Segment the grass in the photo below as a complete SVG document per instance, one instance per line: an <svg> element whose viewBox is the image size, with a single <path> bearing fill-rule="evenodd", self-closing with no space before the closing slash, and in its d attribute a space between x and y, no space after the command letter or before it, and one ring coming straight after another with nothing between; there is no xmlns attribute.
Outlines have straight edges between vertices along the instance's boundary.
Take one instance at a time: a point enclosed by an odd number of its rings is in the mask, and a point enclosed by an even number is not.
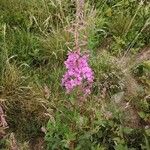
<svg viewBox="0 0 150 150"><path fill-rule="evenodd" d="M114 149L118 150L137 149L149 149L150 145L150 110L150 100L150 38L149 34L150 28L150 3L146 0L142 2L134 0L114 0L86 1L85 8L85 21L87 25L85 31L87 38L88 43L87 48L90 52L90 65L94 71L95 79L91 95L88 96L86 102L81 106L77 105L79 99L75 92L69 95L65 93L65 89L61 85L61 78L65 71L63 62L66 60L68 51L74 47L74 40L72 34L67 31L75 19L75 2L66 0L6 0L0 0L0 103L6 115L6 119L9 126L9 129L0 129L5 131L5 135L0 140L0 149L13 149L12 135L16 142L18 149L54 150L59 149L79 150L83 149L88 150L105 150Z"/></svg>

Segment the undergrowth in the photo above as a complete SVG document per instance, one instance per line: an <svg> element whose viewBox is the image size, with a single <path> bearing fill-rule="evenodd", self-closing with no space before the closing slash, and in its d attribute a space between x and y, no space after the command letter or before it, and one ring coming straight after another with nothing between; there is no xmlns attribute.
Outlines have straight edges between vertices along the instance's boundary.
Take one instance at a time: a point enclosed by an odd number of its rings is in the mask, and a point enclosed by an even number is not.
<svg viewBox="0 0 150 150"><path fill-rule="evenodd" d="M7 150L17 146L18 149L27 150L31 149L36 150L48 149L49 150L85 150L129 150L146 150L150 149L150 34L150 4L148 0L143 1L131 0L101 0L85 1L85 17L86 27L85 31L88 43L87 47L90 54L90 65L95 75L94 84L91 93L82 105L78 105L79 99L75 93L70 94L66 94L64 89L61 85L61 79L65 70L63 62L67 59L67 54L74 46L74 42L72 34L68 31L74 22L76 13L75 1L71 0L0 0L0 106L4 111L6 120L9 128L5 129L1 126L2 120L0 117L0 134L5 133L0 138L0 149Z"/></svg>

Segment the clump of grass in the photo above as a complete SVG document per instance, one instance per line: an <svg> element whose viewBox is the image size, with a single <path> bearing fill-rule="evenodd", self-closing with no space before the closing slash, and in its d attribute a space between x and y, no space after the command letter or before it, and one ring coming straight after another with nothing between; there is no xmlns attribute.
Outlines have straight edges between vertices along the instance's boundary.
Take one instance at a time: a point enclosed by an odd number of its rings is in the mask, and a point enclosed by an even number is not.
<svg viewBox="0 0 150 150"><path fill-rule="evenodd" d="M1 99L5 99L4 104L8 122L9 122L9 127L15 131L15 133L19 135L20 139L25 138L33 137L34 134L40 133L40 129L45 119L44 114L45 110L43 106L42 105L42 101L44 101L44 96L41 91L37 88L29 87L31 86L26 86L24 79L24 78L21 74L20 69L19 71L13 63L13 65L9 63L9 65L5 71L4 78L3 78L1 94ZM16 116L18 117L16 119L15 115Z"/></svg>

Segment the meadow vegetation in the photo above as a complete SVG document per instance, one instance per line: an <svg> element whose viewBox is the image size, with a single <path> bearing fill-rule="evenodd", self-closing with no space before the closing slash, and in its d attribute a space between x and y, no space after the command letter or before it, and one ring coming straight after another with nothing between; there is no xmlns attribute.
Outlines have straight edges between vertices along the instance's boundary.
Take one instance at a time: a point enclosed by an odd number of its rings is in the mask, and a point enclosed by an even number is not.
<svg viewBox="0 0 150 150"><path fill-rule="evenodd" d="M80 97L74 92L67 94L64 88L61 84L61 80L65 70L64 62L67 58L67 53L74 48L74 39L71 33L68 31L76 17L76 6L74 0L0 0L0 107L3 111L3 116L0 110L0 149L5 150L150 150L150 2L147 0L86 0L84 8L84 17L86 24L85 30L87 43L87 48L90 54L89 63L94 73L94 83L91 93L80 106ZM4 119L8 124L4 124Z"/></svg>

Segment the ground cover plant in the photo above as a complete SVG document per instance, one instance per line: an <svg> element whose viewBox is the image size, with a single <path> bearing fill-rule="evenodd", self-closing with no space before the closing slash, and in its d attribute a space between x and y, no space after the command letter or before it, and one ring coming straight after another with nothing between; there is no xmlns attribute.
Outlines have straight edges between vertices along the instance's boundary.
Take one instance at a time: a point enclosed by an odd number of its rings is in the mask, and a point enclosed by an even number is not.
<svg viewBox="0 0 150 150"><path fill-rule="evenodd" d="M0 149L5 150L150 150L150 2L147 0L6 0L0 0Z"/></svg>

